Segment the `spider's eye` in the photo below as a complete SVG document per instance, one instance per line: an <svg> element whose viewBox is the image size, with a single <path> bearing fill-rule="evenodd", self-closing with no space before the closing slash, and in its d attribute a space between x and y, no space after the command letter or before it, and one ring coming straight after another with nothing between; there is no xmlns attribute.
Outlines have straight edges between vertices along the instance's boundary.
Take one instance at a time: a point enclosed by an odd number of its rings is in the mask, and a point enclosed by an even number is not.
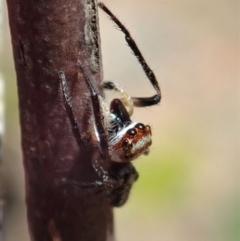
<svg viewBox="0 0 240 241"><path fill-rule="evenodd" d="M145 129L145 126L143 124L139 123L138 124L137 123L135 127L138 129L143 130Z"/></svg>
<svg viewBox="0 0 240 241"><path fill-rule="evenodd" d="M129 142L128 139L125 139L122 144L124 147L128 146Z"/></svg>
<svg viewBox="0 0 240 241"><path fill-rule="evenodd" d="M131 136L135 136L137 133L138 132L134 129L129 129L127 132L127 134Z"/></svg>

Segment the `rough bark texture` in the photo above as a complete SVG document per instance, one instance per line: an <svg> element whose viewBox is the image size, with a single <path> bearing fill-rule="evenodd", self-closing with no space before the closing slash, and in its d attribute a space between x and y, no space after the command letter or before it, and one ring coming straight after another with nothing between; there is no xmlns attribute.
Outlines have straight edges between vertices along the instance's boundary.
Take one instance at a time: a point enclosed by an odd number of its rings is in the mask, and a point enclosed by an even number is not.
<svg viewBox="0 0 240 241"><path fill-rule="evenodd" d="M91 110L90 98L85 97L90 93L76 64L79 59L92 80L98 87L102 76L99 32L98 25L97 5L95 0L35 0L7 0L17 81L18 87L23 159L25 171L27 215L30 235L32 241L46 241L50 240L67 241L99 241L112 240L112 210L102 193L96 194L90 191L83 191L69 184L64 184L64 180L72 180L82 182L95 181L97 177L91 165L91 160L94 149L90 136L92 125L89 121ZM83 140L80 148L77 143L72 131L70 121L64 106L58 73L59 70L64 70L72 99L73 108Z"/></svg>

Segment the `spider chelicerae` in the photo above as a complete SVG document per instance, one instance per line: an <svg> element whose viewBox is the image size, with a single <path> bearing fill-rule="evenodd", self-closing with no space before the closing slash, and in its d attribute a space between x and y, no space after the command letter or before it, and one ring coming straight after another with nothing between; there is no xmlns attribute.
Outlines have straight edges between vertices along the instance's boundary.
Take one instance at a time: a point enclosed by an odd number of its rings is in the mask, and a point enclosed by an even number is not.
<svg viewBox="0 0 240 241"><path fill-rule="evenodd" d="M93 85L86 73L83 67L82 63L78 62L77 64L85 80L90 91L93 111L93 119L95 134L96 145L98 149L94 155L92 161L92 165L100 179L90 183L74 183L82 189L99 189L105 191L110 202L114 206L120 206L124 204L128 198L130 190L133 184L138 179L138 174L131 162L143 154L148 154L150 146L152 142L151 137L151 129L149 125L145 125L141 123L133 122L130 118L133 113L134 106L139 107L144 107L154 105L159 103L161 99L161 91L153 71L149 67L129 32L124 26L116 17L103 3L99 3L99 7L104 11L124 34L126 41L141 65L146 75L156 91L156 95L149 97L131 97L118 86L112 82L103 82L102 87L107 90L113 90L119 92L123 98L111 100L110 109L104 99ZM70 119L75 138L78 143L81 143L81 136L78 127L77 122L72 109L71 100L64 71L60 71L59 74L65 106Z"/></svg>

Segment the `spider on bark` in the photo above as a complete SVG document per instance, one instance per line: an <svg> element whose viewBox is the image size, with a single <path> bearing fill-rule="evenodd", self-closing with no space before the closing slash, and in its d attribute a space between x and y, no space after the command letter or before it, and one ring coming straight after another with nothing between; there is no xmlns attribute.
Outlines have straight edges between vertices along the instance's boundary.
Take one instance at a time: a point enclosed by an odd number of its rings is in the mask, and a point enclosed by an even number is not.
<svg viewBox="0 0 240 241"><path fill-rule="evenodd" d="M149 67L133 39L128 31L120 21L116 17L103 3L99 3L99 7L108 14L111 19L124 34L127 43L138 60L148 78L156 91L156 95L149 97L131 97L119 87L112 82L103 82L102 86L104 89L117 91L122 95L122 99L115 99L110 102L110 109L104 99L93 85L91 81L88 77L80 61L77 64L85 80L90 91L94 118L93 119L95 134L96 145L98 149L92 159L92 165L100 179L90 183L74 183L82 189L97 189L105 191L110 202L114 206L121 206L127 201L131 187L138 177L138 173L130 162L143 154L148 154L150 146L152 142L151 137L151 129L149 125L145 125L141 123L134 122L129 118L132 115L134 106L140 107L144 107L158 104L161 99L161 91L153 71ZM69 116L76 141L81 144L81 135L78 128L77 122L72 109L71 100L64 71L60 71L59 74L65 106Z"/></svg>

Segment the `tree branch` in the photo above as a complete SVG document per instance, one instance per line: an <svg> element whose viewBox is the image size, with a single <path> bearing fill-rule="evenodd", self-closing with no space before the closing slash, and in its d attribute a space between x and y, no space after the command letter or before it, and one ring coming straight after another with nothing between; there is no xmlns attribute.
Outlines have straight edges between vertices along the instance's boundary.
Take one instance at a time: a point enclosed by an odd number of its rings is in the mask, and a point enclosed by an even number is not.
<svg viewBox="0 0 240 241"><path fill-rule="evenodd" d="M113 240L113 231L112 210L103 194L96 194L90 191L84 191L63 182L66 180L70 181L85 182L96 180L97 176L91 165L92 153L96 151L91 140L92 124L90 120L89 109L91 105L90 99L85 96L89 91L76 65L78 59L84 64L90 79L98 86L102 77L102 73L97 8L96 0L50 0L46 1L40 0L35 1L29 0L7 0L14 57L18 88L21 132L22 140L23 161L25 170L26 198L28 222L31 240L38 241L48 240L75 241L108 241ZM63 103L58 74L60 70L64 71L68 82L69 90L71 94L73 110L77 120L83 142L80 148L73 134L71 124Z"/></svg>

